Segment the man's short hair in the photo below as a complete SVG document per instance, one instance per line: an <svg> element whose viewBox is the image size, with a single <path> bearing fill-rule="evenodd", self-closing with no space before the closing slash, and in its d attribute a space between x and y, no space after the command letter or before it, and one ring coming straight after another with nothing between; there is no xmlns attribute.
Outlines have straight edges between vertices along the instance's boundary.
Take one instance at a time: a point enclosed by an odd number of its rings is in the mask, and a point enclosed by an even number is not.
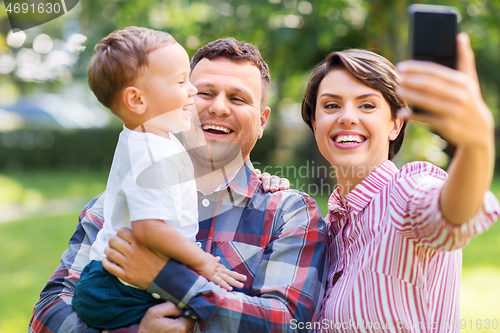
<svg viewBox="0 0 500 333"><path fill-rule="evenodd" d="M341 69L345 69L358 80L362 83L371 88L380 91L390 107L392 119L396 119L398 110L407 106L407 104L401 95L399 81L399 77L396 69L390 61L383 57L375 53L366 50L352 49L341 51L333 52L328 55L325 60L315 67L309 79L302 105L302 117L305 123L313 130L312 122L315 118L317 95L320 84L330 71ZM407 121L405 120L398 136L395 140L390 141L389 146L388 159L392 160L399 151L403 143Z"/></svg>
<svg viewBox="0 0 500 333"><path fill-rule="evenodd" d="M127 86L133 83L136 79L144 70L148 63L148 54L161 47L176 43L175 39L168 33L140 27L131 26L121 30L116 30L99 42L95 48L95 53L89 63L87 72L89 85L97 98L103 105L113 110L114 104L120 92Z"/></svg>
<svg viewBox="0 0 500 333"><path fill-rule="evenodd" d="M252 44L238 41L233 38L226 38L224 39L219 39L210 43L196 52L191 61L191 71L204 58L211 60L219 58L225 58L234 61L249 61L258 68L261 74L262 84L262 88L261 111L267 106L270 83L270 75L268 66L261 56L260 52Z"/></svg>

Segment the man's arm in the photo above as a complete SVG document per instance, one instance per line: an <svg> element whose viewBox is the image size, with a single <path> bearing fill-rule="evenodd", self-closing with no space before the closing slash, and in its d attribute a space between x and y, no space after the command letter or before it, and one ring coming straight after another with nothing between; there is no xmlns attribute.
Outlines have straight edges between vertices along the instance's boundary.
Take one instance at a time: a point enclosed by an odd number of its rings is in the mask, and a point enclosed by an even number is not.
<svg viewBox="0 0 500 333"><path fill-rule="evenodd" d="M41 293L39 301L35 305L29 328L30 332L50 333L57 332L87 332L101 332L89 326L78 317L71 304L75 286L85 265L90 262L89 258L90 248L103 224L102 213L102 204L103 196L99 196L90 202L79 215L79 223L75 232L70 240L68 249L62 254L60 264ZM149 309L139 326L135 326L109 331L119 333L138 332L168 332L172 328L172 332L186 332L192 329L193 322L185 318L172 319L163 317L178 315L177 307L170 305L160 304ZM158 271L163 267L166 261L156 256L146 249L134 252L138 257L133 257L135 261L144 263L140 269L151 269L151 267L158 267ZM144 260L144 256L149 254L149 260Z"/></svg>
<svg viewBox="0 0 500 333"><path fill-rule="evenodd" d="M144 271L138 279L147 284L151 284L147 292L164 296L168 295L177 300L176 304L182 307L186 306L194 312L205 331L252 332L275 332L292 331L296 328L304 327L304 331L308 330L305 325L293 325L293 321L306 323L317 320L324 292L324 284L327 272L325 265L326 236L325 227L318 208L311 198L293 191L272 194L279 202L275 209L265 210L266 218L273 219L273 235L264 250L262 261L250 289L250 295L240 292L227 292L176 261L170 260L153 282L151 276L157 276ZM130 274L126 277L119 275L127 271L119 267L120 261L115 265L116 271L105 266L111 273L131 283L136 283L135 277ZM110 240L111 247L116 245Z"/></svg>
<svg viewBox="0 0 500 333"><path fill-rule="evenodd" d="M242 288L243 284L235 279L245 281L245 276L230 271L225 267L219 263L219 259L204 251L199 247L187 239L173 227L161 220L147 219L147 220L132 221L132 233L135 239L150 249L162 255L176 260L192 268L209 280L218 284L228 290L232 290L232 286Z"/></svg>

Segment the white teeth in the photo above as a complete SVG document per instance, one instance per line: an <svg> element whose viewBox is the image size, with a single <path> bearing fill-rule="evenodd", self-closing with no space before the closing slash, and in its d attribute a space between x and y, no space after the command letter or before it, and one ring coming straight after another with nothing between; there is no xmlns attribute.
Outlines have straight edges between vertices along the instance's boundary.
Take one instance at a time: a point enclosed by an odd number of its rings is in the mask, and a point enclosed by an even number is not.
<svg viewBox="0 0 500 333"><path fill-rule="evenodd" d="M221 131L227 134L228 134L232 131L231 130L225 127L212 125L203 125L202 128L203 130L207 130L211 129Z"/></svg>
<svg viewBox="0 0 500 333"><path fill-rule="evenodd" d="M364 141L364 139L362 136L356 135L340 135L334 138L337 143L359 143Z"/></svg>

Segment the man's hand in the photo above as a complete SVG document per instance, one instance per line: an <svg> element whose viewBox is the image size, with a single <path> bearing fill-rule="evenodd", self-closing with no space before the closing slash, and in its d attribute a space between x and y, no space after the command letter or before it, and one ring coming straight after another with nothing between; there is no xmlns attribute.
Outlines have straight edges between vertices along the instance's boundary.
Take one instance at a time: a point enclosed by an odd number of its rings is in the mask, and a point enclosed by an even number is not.
<svg viewBox="0 0 500 333"><path fill-rule="evenodd" d="M137 333L178 333L193 332L195 321L189 318L179 317L181 313L180 309L171 302L168 302L160 304L150 307L142 319ZM169 317L178 317L179 318L167 318Z"/></svg>
<svg viewBox="0 0 500 333"><path fill-rule="evenodd" d="M168 260L160 257L147 248L136 242L131 230L127 228L121 228L118 232L116 236L112 236L109 241L109 246L104 250L107 257L102 260L103 266L109 273L121 279L126 282L145 290L147 290L162 269L166 264Z"/></svg>

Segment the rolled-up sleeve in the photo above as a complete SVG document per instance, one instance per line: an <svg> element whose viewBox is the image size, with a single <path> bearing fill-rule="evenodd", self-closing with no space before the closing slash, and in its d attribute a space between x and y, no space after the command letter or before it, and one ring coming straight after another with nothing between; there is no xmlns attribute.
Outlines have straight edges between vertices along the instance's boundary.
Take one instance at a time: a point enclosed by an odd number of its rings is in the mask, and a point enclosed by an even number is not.
<svg viewBox="0 0 500 333"><path fill-rule="evenodd" d="M449 251L465 247L475 236L482 233L492 226L498 218L500 211L500 207L497 199L491 191L485 193L482 206L474 216L465 223L458 225L450 224L443 215L440 206L440 198L447 176L443 170L429 163L409 163L397 173L396 180L396 189L394 199L396 212L393 221L398 229L407 237L413 239L418 243L438 251Z"/></svg>

